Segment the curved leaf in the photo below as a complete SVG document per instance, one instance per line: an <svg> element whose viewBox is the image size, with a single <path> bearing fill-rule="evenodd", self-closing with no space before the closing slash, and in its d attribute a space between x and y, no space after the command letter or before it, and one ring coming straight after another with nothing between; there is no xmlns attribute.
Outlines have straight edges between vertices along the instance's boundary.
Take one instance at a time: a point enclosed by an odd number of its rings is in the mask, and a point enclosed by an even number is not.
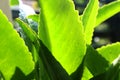
<svg viewBox="0 0 120 80"><path fill-rule="evenodd" d="M98 25L106 20L119 12L120 12L120 1L115 1L113 2L112 2L108 4L101 7L98 11L97 19L96 24L97 27Z"/></svg>
<svg viewBox="0 0 120 80"><path fill-rule="evenodd" d="M74 5L73 1L69 0L53 0L55 1L49 0L39 0L41 8L40 21L39 32L39 36L44 45L49 49L54 56L61 64L67 71L70 74L75 71L82 61L84 54L86 50L85 39L84 41L83 27L81 21L79 20L79 16L77 11L75 11Z"/></svg>
<svg viewBox="0 0 120 80"><path fill-rule="evenodd" d="M96 21L96 17L98 12L99 5L98 2L99 4L98 0L89 0L89 2L83 13L82 20L84 28L85 33L85 37L87 44L91 44L91 42L92 38L95 25Z"/></svg>
<svg viewBox="0 0 120 80"><path fill-rule="evenodd" d="M32 59L31 53L29 52L27 46L26 48L24 41L19 37L19 33L18 35L17 33L13 28L11 24L1 11L0 12L0 41L1 39L0 44L0 70L3 74L3 75L5 78L5 80L10 80L10 79L14 73L14 72L16 68L16 67L20 68L22 72L26 75L30 73L34 68L34 63Z"/></svg>
<svg viewBox="0 0 120 80"><path fill-rule="evenodd" d="M100 48L97 49L98 52L107 60L111 63L112 63L114 59L118 57L120 54L120 42L115 43L110 45L104 46Z"/></svg>
<svg viewBox="0 0 120 80"><path fill-rule="evenodd" d="M31 29L29 25L18 18L16 18L17 23L19 23L19 24L22 29L30 39L32 42L38 41L37 40L37 34Z"/></svg>

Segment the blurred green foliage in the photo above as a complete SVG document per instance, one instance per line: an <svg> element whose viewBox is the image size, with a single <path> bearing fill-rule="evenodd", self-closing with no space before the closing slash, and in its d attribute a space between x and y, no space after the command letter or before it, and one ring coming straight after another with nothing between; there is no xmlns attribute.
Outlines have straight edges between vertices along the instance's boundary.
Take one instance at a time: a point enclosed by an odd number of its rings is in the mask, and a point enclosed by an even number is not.
<svg viewBox="0 0 120 80"><path fill-rule="evenodd" d="M19 3L19 1L17 0L10 0L10 5L13 6L20 4Z"/></svg>

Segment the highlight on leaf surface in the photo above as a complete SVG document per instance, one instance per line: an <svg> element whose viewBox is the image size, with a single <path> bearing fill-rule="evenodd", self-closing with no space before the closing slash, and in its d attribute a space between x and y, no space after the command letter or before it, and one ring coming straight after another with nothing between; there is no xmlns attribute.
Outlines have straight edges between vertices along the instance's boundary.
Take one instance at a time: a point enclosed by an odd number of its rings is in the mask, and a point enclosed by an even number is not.
<svg viewBox="0 0 120 80"><path fill-rule="evenodd" d="M117 58L120 54L120 42L118 42L116 43L110 44L105 46L101 46L103 47L97 49L97 50L99 53L100 54L108 61L109 61L110 65L113 61L113 60Z"/></svg>
<svg viewBox="0 0 120 80"><path fill-rule="evenodd" d="M23 40L24 39L21 39L19 35L13 28L13 27L6 17L2 12L1 10L0 13L0 41L1 39L0 44L0 70L2 73L5 79L6 80L10 80L12 78L12 74L13 75L16 68L17 67L26 75L30 74L34 69L34 64L31 53L28 50L28 49L25 44Z"/></svg>
<svg viewBox="0 0 120 80"><path fill-rule="evenodd" d="M86 42L87 44L91 44L93 34L95 26L97 25L95 25L96 23L96 18L98 13L99 5L99 1L97 0L89 0L89 4L88 2L87 6L84 11L82 17L82 21L84 29L85 37Z"/></svg>
<svg viewBox="0 0 120 80"><path fill-rule="evenodd" d="M120 1L112 1L114 2L110 2L110 3L99 8L97 17L96 22L96 26L97 26L109 18L116 14L120 12Z"/></svg>
<svg viewBox="0 0 120 80"><path fill-rule="evenodd" d="M77 11L75 9L73 1L69 0L53 0L55 1L49 0L39 0L40 5L41 9L40 19L39 26L39 36L44 45L50 50L53 55L60 63L66 71L70 74L74 72L80 64L81 63L86 50L86 44L84 38L83 28L82 23L79 19L79 15Z"/></svg>

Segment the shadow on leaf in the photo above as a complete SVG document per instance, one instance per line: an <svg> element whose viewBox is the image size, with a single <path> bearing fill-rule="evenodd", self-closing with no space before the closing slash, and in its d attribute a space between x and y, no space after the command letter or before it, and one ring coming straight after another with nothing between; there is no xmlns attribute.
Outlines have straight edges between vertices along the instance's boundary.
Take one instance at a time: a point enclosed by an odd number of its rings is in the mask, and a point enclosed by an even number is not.
<svg viewBox="0 0 120 80"><path fill-rule="evenodd" d="M17 66L14 74L11 79L12 80L30 80L34 79L34 72L33 70L30 74L26 75L25 75Z"/></svg>
<svg viewBox="0 0 120 80"><path fill-rule="evenodd" d="M70 76L68 74L58 61L56 60L52 54L48 49L42 42L43 41L39 41L41 46L40 49L39 55L41 58L44 64L44 66L48 73L51 79L52 80L71 80Z"/></svg>
<svg viewBox="0 0 120 80"><path fill-rule="evenodd" d="M95 76L89 80L120 80L120 57L118 61L117 61L115 65L112 64L107 71L99 75Z"/></svg>
<svg viewBox="0 0 120 80"><path fill-rule="evenodd" d="M74 80L81 80L82 76L83 76L84 68L84 61L85 57L84 57L81 64L79 66L75 72L74 72L69 76Z"/></svg>

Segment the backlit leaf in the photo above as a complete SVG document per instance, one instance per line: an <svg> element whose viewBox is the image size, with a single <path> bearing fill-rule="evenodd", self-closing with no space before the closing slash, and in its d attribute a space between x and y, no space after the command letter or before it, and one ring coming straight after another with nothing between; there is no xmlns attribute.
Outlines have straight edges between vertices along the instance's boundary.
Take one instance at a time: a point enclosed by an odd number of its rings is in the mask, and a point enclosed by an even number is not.
<svg viewBox="0 0 120 80"><path fill-rule="evenodd" d="M24 42L23 39L21 39L18 33L14 30L12 25L11 24L2 12L1 10L0 13L0 70L5 78L5 80L10 80L10 79L14 73L14 72L17 66L25 75L28 75L34 68L34 62L33 62L31 53L29 52L27 47L26 47Z"/></svg>
<svg viewBox="0 0 120 80"><path fill-rule="evenodd" d="M71 79L68 74L65 70L55 58L54 56L53 58L53 56L46 46L40 41L39 41L41 46L40 49L39 55L41 59L44 64L45 69L49 75L50 79L51 80L71 80ZM46 75L43 76L46 77ZM41 74L43 74L42 72Z"/></svg>
<svg viewBox="0 0 120 80"><path fill-rule="evenodd" d="M120 54L120 43L118 42L116 43L114 43L110 45L104 46L100 48L97 49L98 52L107 60L111 63L113 62L113 60L117 58Z"/></svg>
<svg viewBox="0 0 120 80"><path fill-rule="evenodd" d="M112 2L108 4L101 7L98 11L97 19L96 24L96 26L105 21L106 20L119 12L120 12L120 1L115 1L113 2Z"/></svg>
<svg viewBox="0 0 120 80"><path fill-rule="evenodd" d="M40 20L39 32L39 36L44 45L49 49L54 56L67 71L70 74L75 71L82 61L86 48L84 39L83 28L81 21L79 19L79 15L77 11L75 9L73 1L69 0L53 0L55 1L49 0L39 0L41 9Z"/></svg>
<svg viewBox="0 0 120 80"><path fill-rule="evenodd" d="M94 76L90 73L90 72L87 67L85 67L83 75L81 80L88 80Z"/></svg>
<svg viewBox="0 0 120 80"><path fill-rule="evenodd" d="M38 57L38 56L40 45L38 41L38 38L36 33L32 30L28 24L23 22L23 21L18 18L16 20L18 24L19 22L19 24L22 29L24 33L25 36L26 34L26 38L24 39L29 38L30 40L31 41L27 44L31 44L32 45L27 45L28 47L32 47L30 48L32 53L33 57L34 60L36 65L36 69L35 69L37 74L36 75L38 76L35 76L39 79L44 80L49 80L48 74L46 73L46 69L45 69L42 61L40 57ZM24 40L27 42L28 42L28 40ZM40 67L40 71L39 69Z"/></svg>
<svg viewBox="0 0 120 80"><path fill-rule="evenodd" d="M82 20L84 28L85 33L85 37L87 44L91 44L91 42L92 38L95 25L96 21L96 17L98 12L99 5L98 2L99 4L98 0L89 0L89 2L83 13L82 18Z"/></svg>

